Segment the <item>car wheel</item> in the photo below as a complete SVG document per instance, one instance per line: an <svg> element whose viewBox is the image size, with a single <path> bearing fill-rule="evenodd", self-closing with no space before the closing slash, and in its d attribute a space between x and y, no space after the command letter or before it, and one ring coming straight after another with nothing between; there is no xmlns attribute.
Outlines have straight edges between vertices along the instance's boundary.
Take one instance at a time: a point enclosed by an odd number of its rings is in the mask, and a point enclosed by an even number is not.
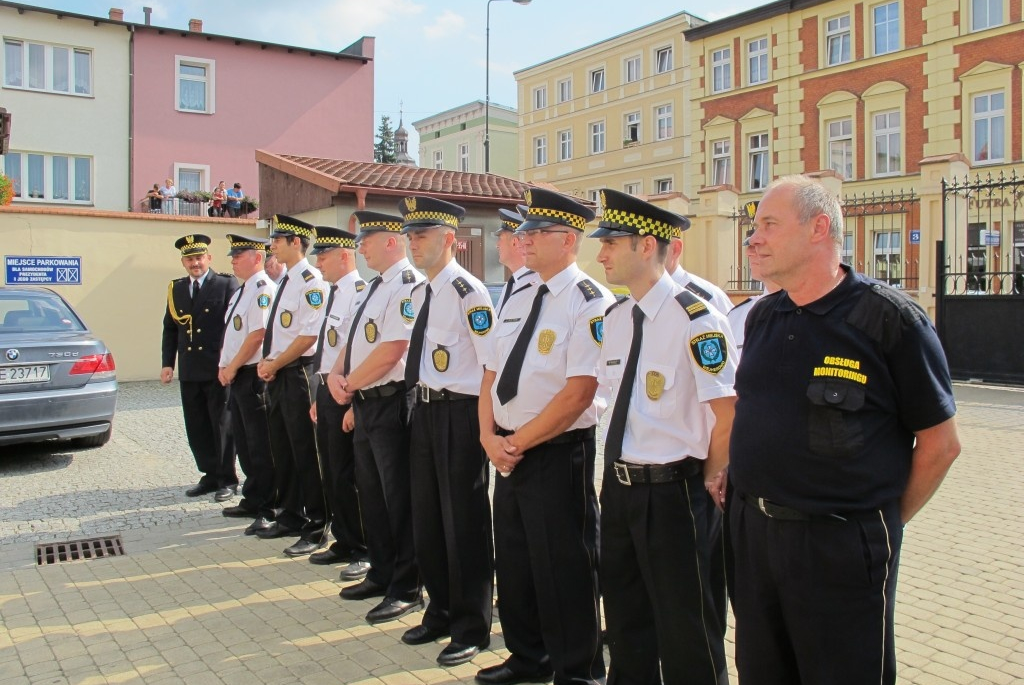
<svg viewBox="0 0 1024 685"><path fill-rule="evenodd" d="M72 444L77 447L90 448L100 447L106 444L110 439L112 435L112 425L102 434L72 439Z"/></svg>

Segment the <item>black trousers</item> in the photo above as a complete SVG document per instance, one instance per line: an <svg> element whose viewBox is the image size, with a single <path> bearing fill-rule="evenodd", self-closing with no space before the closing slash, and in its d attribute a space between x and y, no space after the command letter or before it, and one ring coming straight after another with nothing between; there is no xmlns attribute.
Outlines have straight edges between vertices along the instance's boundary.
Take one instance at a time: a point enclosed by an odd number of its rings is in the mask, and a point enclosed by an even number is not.
<svg viewBox="0 0 1024 685"><path fill-rule="evenodd" d="M727 580L726 576L727 556L725 534L724 514L715 505L714 501L704 488L701 487L707 499L706 508L707 536L710 553L709 562L709 583L715 612L724 638L727 626L728 608Z"/></svg>
<svg viewBox="0 0 1024 685"><path fill-rule="evenodd" d="M593 499L594 438L566 444L544 444L527 451L510 476L496 478L494 497L494 521L497 578L501 620L506 646L511 651L510 664L515 670L534 671L550 666L555 671L555 683L595 684L605 673L600 640L596 547L598 522Z"/></svg>
<svg viewBox="0 0 1024 685"><path fill-rule="evenodd" d="M729 532L734 558L732 598L736 621L735 654L740 681L745 685L862 685L869 682L890 685L896 682L896 663L894 645L894 602L902 531L897 502L879 510L846 516L846 521L821 516L805 521L771 519L735 493L730 497Z"/></svg>
<svg viewBox="0 0 1024 685"><path fill-rule="evenodd" d="M646 484L622 485L611 468L605 470L601 495L601 575L610 659L608 685L723 685L728 682L723 629L718 620L709 579L711 551L708 536L709 507L713 508L700 473L684 481L650 485Z"/></svg>
<svg viewBox="0 0 1024 685"><path fill-rule="evenodd" d="M230 418L226 410L228 391L218 380L208 381L179 381L184 421L187 439L198 469L203 475L199 481L220 487L238 484L235 468L235 448L230 425Z"/></svg>
<svg viewBox="0 0 1024 685"><path fill-rule="evenodd" d="M316 446L314 425L308 413L311 405L310 367L300 365L279 370L274 380L268 383L270 436L280 511L277 516L277 522L300 531L302 540L322 541L326 523L326 513L320 467Z"/></svg>
<svg viewBox="0 0 1024 685"><path fill-rule="evenodd" d="M388 397L363 399L357 395L354 401L356 425L354 437L356 483L359 493L371 569L367 577L372 581L387 588L387 596L408 601L420 596L421 590L418 570L416 566L412 527L406 393L400 392Z"/></svg>
<svg viewBox="0 0 1024 685"><path fill-rule="evenodd" d="M274 468L271 451L265 382L258 377L255 366L240 368L230 389L228 404L239 462L246 477L242 489L242 499L238 504L255 515L272 518L275 495Z"/></svg>
<svg viewBox="0 0 1024 685"><path fill-rule="evenodd" d="M319 383L316 392L317 417L316 438L324 477L323 481L331 532L335 540L331 547L341 554L353 554L359 558L365 557L366 547L355 477L354 436L352 432L345 433L342 429L342 420L349 406L336 403L325 383Z"/></svg>
<svg viewBox="0 0 1024 685"><path fill-rule="evenodd" d="M469 645L482 645L489 640L493 608L493 549L489 486L489 462L479 442L478 400L474 398L416 404L412 414L410 459L413 525L416 559L430 599L423 621L428 628L449 628L453 642Z"/></svg>

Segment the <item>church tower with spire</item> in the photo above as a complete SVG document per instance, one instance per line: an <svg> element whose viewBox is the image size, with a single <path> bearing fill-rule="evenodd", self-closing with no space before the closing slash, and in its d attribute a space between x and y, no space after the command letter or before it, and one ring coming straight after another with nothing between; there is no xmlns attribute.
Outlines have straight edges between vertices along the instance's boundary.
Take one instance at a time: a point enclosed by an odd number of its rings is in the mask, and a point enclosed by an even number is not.
<svg viewBox="0 0 1024 685"><path fill-rule="evenodd" d="M418 167L415 161L408 152L408 139L409 135L403 124L403 114L400 103L400 118L399 125L394 134L396 160L396 164L414 167Z"/></svg>

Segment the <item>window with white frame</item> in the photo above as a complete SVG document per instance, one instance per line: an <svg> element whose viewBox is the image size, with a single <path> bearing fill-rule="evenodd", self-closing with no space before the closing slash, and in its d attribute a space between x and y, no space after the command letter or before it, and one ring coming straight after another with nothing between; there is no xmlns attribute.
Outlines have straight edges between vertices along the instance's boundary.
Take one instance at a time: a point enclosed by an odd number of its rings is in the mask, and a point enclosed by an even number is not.
<svg viewBox="0 0 1024 685"><path fill-rule="evenodd" d="M641 78L641 62L639 56L634 56L624 60L624 81L628 83L636 81Z"/></svg>
<svg viewBox="0 0 1024 685"><path fill-rule="evenodd" d="M605 132L605 121L591 123L589 127L590 131L590 150L591 154L597 154L605 152L606 147Z"/></svg>
<svg viewBox="0 0 1024 685"><path fill-rule="evenodd" d="M537 166L541 166L547 164L547 141L546 136L541 136L533 138L534 146L534 164Z"/></svg>
<svg viewBox="0 0 1024 685"><path fill-rule="evenodd" d="M625 115L624 126L624 130L623 143L639 142L640 138L640 125L641 117L640 112L630 112Z"/></svg>
<svg viewBox="0 0 1024 685"><path fill-rule="evenodd" d="M443 150L435 150L433 153L433 169L443 169Z"/></svg>
<svg viewBox="0 0 1024 685"><path fill-rule="evenodd" d="M671 46L656 50L655 57L656 69L656 73L660 74L671 71L673 67L673 50Z"/></svg>
<svg viewBox="0 0 1024 685"><path fill-rule="evenodd" d="M592 93L597 93L605 90L605 72L603 68L591 71L589 75L590 91Z"/></svg>
<svg viewBox="0 0 1024 685"><path fill-rule="evenodd" d="M211 114L215 112L215 61L181 56L176 56L176 71L175 92L176 109L180 111Z"/></svg>
<svg viewBox="0 0 1024 685"><path fill-rule="evenodd" d="M562 80L557 83L558 95L558 102L561 103L567 102L572 100L572 80L571 78Z"/></svg>
<svg viewBox="0 0 1024 685"><path fill-rule="evenodd" d="M901 134L900 111L879 112L873 116L874 130L874 154L875 158L874 171L875 176L891 175L901 172Z"/></svg>
<svg viewBox="0 0 1024 685"><path fill-rule="evenodd" d="M623 191L627 194L634 196L640 196L642 187L640 182L635 182L633 183L628 183L624 184Z"/></svg>
<svg viewBox="0 0 1024 685"><path fill-rule="evenodd" d="M656 140L665 140L673 137L673 115L672 104L656 107L655 111L656 133Z"/></svg>
<svg viewBox="0 0 1024 685"><path fill-rule="evenodd" d="M660 179L655 179L654 182L655 193L659 194L672 192L673 188L673 182L671 178L662 178Z"/></svg>
<svg viewBox="0 0 1024 685"><path fill-rule="evenodd" d="M559 132L559 160L563 161L572 160L572 132L570 128Z"/></svg>
<svg viewBox="0 0 1024 685"><path fill-rule="evenodd" d="M470 172L469 149L469 144L459 144L459 170L463 172Z"/></svg>
<svg viewBox="0 0 1024 685"><path fill-rule="evenodd" d="M588 190L588 197L590 201L596 203L600 209L601 198L600 200L600 190L594 189Z"/></svg>
<svg viewBox="0 0 1024 685"><path fill-rule="evenodd" d="M725 185L731 182L730 168L731 166L731 142L728 138L722 140L712 141L712 174L711 185Z"/></svg>
<svg viewBox="0 0 1024 685"><path fill-rule="evenodd" d="M731 89L731 48L727 47L712 51L712 92L717 93L729 90Z"/></svg>
<svg viewBox="0 0 1024 685"><path fill-rule="evenodd" d="M972 160L981 163L1001 162L1005 160L1005 94L1001 91L976 94L972 100L973 150Z"/></svg>
<svg viewBox="0 0 1024 685"><path fill-rule="evenodd" d="M827 138L829 167L845 180L853 179L853 150L852 119L845 118L839 120L831 121L827 123L828 131Z"/></svg>
<svg viewBox="0 0 1024 685"><path fill-rule="evenodd" d="M749 166L749 191L763 190L767 186L769 177L768 142L768 133L758 133L750 136L748 152Z"/></svg>
<svg viewBox="0 0 1024 685"><path fill-rule="evenodd" d="M547 104L546 89L546 85L533 89L533 106L534 110L538 110L546 108Z"/></svg>
<svg viewBox="0 0 1024 685"><path fill-rule="evenodd" d="M894 52L899 49L899 2L892 2L875 6L872 10L874 41L874 55L880 55Z"/></svg>
<svg viewBox="0 0 1024 685"><path fill-rule="evenodd" d="M768 39L765 37L750 41L747 45L748 59L748 77L750 85L765 83L769 80L768 71Z"/></svg>
<svg viewBox="0 0 1024 685"><path fill-rule="evenodd" d="M972 31L977 31L1001 25L1003 22L1003 0L971 0L971 25Z"/></svg>
<svg viewBox="0 0 1024 685"><path fill-rule="evenodd" d="M4 86L14 88L20 88L72 95L92 95L92 51L84 49L12 39L4 39Z"/></svg>
<svg viewBox="0 0 1024 685"><path fill-rule="evenodd" d="M901 235L899 231L884 231L874 233L873 243L874 247L874 272L871 277L895 286L901 286L902 272Z"/></svg>
<svg viewBox="0 0 1024 685"><path fill-rule="evenodd" d="M826 65L831 66L845 63L851 61L851 38L850 15L846 14L826 20Z"/></svg>
<svg viewBox="0 0 1024 685"><path fill-rule="evenodd" d="M92 203L92 157L12 151L4 155L4 174L11 180L14 192L13 197L19 200L31 202Z"/></svg>
<svg viewBox="0 0 1024 685"><path fill-rule="evenodd" d="M854 233L850 231L846 231L843 235L843 241L841 251L841 262L854 267L853 258L854 260Z"/></svg>

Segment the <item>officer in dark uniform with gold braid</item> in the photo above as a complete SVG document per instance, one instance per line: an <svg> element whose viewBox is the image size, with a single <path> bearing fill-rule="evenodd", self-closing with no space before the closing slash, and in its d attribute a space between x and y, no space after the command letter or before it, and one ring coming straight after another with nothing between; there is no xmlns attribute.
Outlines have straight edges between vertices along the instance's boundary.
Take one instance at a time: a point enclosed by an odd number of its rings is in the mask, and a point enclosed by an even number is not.
<svg viewBox="0 0 1024 685"><path fill-rule="evenodd" d="M190 498L213 492L218 502L230 499L237 489L238 480L235 470L235 452L226 405L228 390L218 380L220 350L224 332L227 307L238 285L233 277L210 270L209 236L195 234L182 237L175 244L188 275L171 282L168 287L166 308L163 323L161 383L168 384L172 380L176 361L187 438L199 471L203 474L198 483L185 492Z"/></svg>

